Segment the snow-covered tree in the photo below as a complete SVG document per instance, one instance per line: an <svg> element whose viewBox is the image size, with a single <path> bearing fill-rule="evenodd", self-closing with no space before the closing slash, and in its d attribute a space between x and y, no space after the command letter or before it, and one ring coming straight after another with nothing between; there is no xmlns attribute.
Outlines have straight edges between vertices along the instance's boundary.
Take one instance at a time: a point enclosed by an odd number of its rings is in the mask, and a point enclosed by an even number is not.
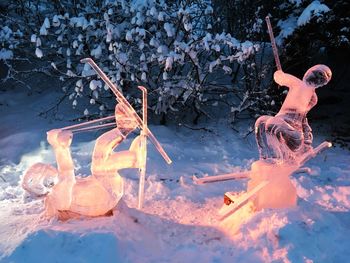
<svg viewBox="0 0 350 263"><path fill-rule="evenodd" d="M61 13L46 15L38 29L30 36L34 53L38 58L51 59L53 68L65 72L64 78L76 78L75 87L68 87L73 106L77 105L80 98L88 96L91 103L103 111L109 109L107 97L111 97L107 87L99 81L97 85L96 77L90 68L79 63L82 57L92 57L104 70L111 79L122 88L125 94L136 104L140 101L131 88L137 84L144 84L149 90L152 109L156 113L176 112L185 107L191 107L199 116L204 106L225 95L232 89L231 84L237 76L238 65L250 65L259 46L249 41L241 42L225 32L214 33L212 29L216 22L212 15L213 11L209 1L188 2L144 1L116 1L90 1L87 5L82 1ZM234 92L246 94L246 90Z"/></svg>
<svg viewBox="0 0 350 263"><path fill-rule="evenodd" d="M254 41L258 41L261 46L261 50L271 53L268 34L264 19L269 14L272 24L278 46L282 67L286 71L301 76L311 66L318 63L324 63L334 67L336 65L338 71L347 72L346 63L349 58L350 40L349 17L350 4L346 1L308 0L283 0L265 1L249 0L245 1L241 0L213 0L214 9L222 21L222 24L229 32L238 37L242 37L247 36ZM278 110L285 96L285 89L278 89L270 77L272 72L268 70L268 78L271 82L266 85L266 96L270 97L265 101L256 104L260 111L274 111ZM272 56L270 56L270 64L272 69L275 69L274 61ZM264 50L267 45L268 49ZM343 82L347 83L344 78Z"/></svg>

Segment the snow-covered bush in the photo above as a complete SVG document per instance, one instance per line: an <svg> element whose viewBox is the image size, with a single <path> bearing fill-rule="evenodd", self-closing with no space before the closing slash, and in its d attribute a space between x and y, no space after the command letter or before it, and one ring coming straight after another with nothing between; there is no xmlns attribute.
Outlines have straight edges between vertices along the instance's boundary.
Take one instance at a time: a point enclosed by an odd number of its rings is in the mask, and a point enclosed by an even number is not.
<svg viewBox="0 0 350 263"><path fill-rule="evenodd" d="M83 1L79 1L64 13L46 15L42 23L30 37L33 49L38 58L51 60L53 68L65 72L64 78L76 78L75 87L67 87L73 106L77 105L82 98L89 97L91 110L85 112L92 112L94 104L101 111L109 109L107 97L111 97L107 88L96 76L88 66L78 63L81 58L92 57L103 69L111 79L121 87L125 95L136 104L141 102L132 87L139 83L149 88L151 109L156 113L178 112L184 108L193 109L199 116L203 111L203 107L213 104L213 100L221 100L229 93L235 92L241 98L249 96L246 87L236 89L231 86L237 83L237 76L241 70L240 65L250 66L259 47L258 45L248 41L241 42L225 32L214 33L213 26L218 23L212 16L213 9L209 2L174 1L131 1L117 0L115 1L91 1L87 4ZM231 106L237 109L236 100Z"/></svg>
<svg viewBox="0 0 350 263"><path fill-rule="evenodd" d="M279 36L280 43L285 47L284 59L286 64L292 65L293 68L297 70L302 65L308 67L323 60L325 63L344 64L348 59L347 55L350 50L350 23L349 12L350 4L346 1L322 1L315 0L311 1L303 1L295 4L288 9L289 14L286 19L282 20L278 24L281 30ZM345 60L334 61L334 57L344 58Z"/></svg>

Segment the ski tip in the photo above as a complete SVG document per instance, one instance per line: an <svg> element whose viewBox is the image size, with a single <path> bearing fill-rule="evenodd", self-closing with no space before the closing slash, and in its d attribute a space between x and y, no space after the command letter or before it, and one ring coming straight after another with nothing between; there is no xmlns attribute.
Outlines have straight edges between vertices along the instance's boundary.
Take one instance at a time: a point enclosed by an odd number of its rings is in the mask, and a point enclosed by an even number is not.
<svg viewBox="0 0 350 263"><path fill-rule="evenodd" d="M82 63L88 63L93 59L89 58L84 58L79 61Z"/></svg>

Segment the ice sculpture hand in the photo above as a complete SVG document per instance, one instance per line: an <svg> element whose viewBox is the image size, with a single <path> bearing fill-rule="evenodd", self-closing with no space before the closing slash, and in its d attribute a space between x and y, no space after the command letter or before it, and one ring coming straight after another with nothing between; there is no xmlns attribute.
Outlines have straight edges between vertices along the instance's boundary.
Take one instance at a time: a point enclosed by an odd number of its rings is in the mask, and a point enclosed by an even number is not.
<svg viewBox="0 0 350 263"><path fill-rule="evenodd" d="M63 147L65 148L70 146L72 141L73 135L74 134L70 131L68 130L54 129L47 132L47 139L48 143L54 147Z"/></svg>

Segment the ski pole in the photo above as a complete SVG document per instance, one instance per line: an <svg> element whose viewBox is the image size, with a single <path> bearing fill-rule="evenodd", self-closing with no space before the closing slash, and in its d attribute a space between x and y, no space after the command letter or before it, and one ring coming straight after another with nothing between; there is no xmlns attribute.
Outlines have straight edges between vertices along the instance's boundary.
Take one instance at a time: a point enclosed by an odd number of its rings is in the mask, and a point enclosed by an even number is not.
<svg viewBox="0 0 350 263"><path fill-rule="evenodd" d="M265 20L267 24L269 35L272 47L273 52L276 65L276 66L278 70L282 70L277 48L276 43L272 29L272 28L269 16L266 16Z"/></svg>
<svg viewBox="0 0 350 263"><path fill-rule="evenodd" d="M143 126L141 130L140 152L139 156L141 164L140 171L139 187L139 191L138 208L142 209L143 204L144 200L144 188L146 172L147 156L147 136L146 131L148 126L147 119L147 90L146 88L142 86L138 86L138 88L142 91L143 99Z"/></svg>

